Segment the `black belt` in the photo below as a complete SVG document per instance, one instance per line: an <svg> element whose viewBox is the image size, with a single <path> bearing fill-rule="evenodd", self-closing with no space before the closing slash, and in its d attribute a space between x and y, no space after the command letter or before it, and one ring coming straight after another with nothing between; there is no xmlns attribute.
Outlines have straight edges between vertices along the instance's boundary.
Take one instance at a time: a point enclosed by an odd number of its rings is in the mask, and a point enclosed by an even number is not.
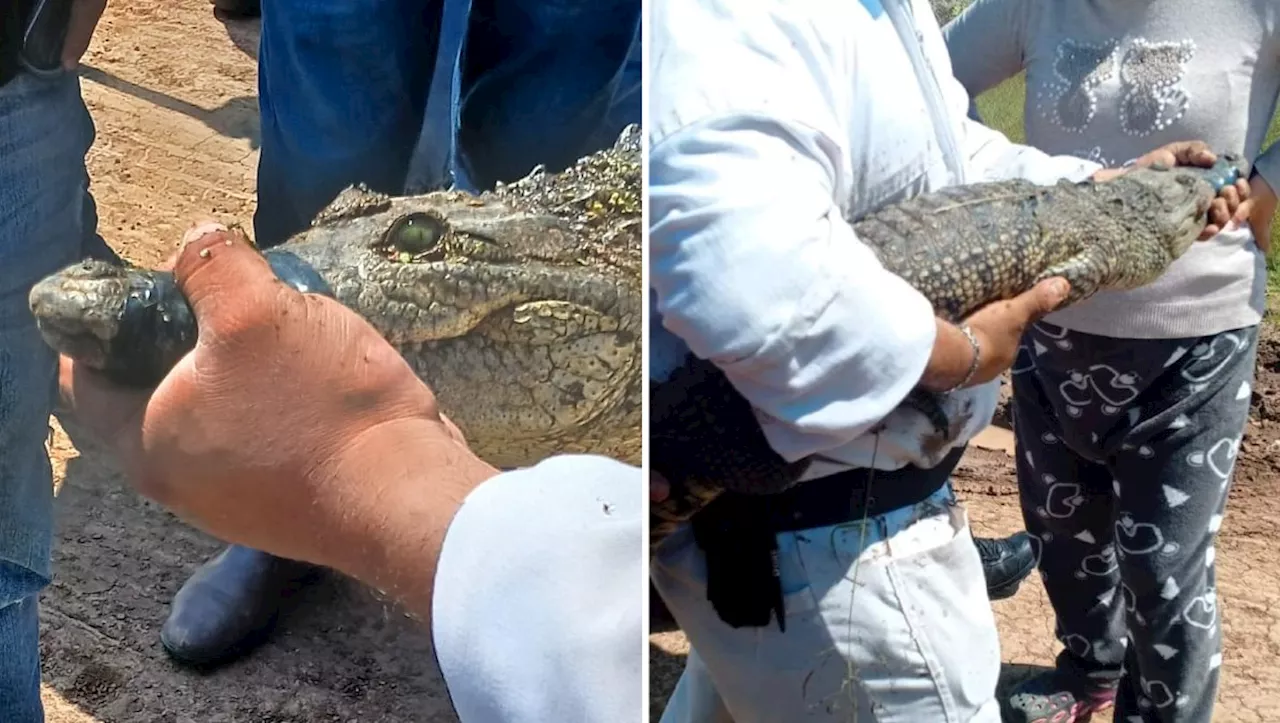
<svg viewBox="0 0 1280 723"><path fill-rule="evenodd" d="M911 466L892 471L875 470L863 468L849 470L801 483L782 493L771 496L768 504L770 527L775 532L788 532L829 526L876 516L924 501L946 483L966 449L962 447L954 450L937 465L928 469Z"/></svg>
<svg viewBox="0 0 1280 723"><path fill-rule="evenodd" d="M801 483L782 493L771 495L751 495L724 493L695 516L692 522L693 534L707 561L707 597L721 619L732 627L764 627L775 616L780 630L785 631L785 618L777 552L777 533L831 526L872 517L924 501L946 483L964 452L964 447L952 451L939 464L928 470L912 466L893 471L856 469Z"/></svg>

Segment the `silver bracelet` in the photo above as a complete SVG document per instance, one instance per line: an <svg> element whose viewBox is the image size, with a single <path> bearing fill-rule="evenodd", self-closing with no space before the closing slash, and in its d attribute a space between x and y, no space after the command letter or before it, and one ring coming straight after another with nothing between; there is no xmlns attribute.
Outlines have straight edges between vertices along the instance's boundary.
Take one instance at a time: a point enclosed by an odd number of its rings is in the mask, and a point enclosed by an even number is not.
<svg viewBox="0 0 1280 723"><path fill-rule="evenodd" d="M961 381L949 389L944 392L944 394L950 394L968 385L975 375L980 365L981 347L979 342L968 325L960 326L960 330L968 340L973 351L972 359L968 371Z"/></svg>

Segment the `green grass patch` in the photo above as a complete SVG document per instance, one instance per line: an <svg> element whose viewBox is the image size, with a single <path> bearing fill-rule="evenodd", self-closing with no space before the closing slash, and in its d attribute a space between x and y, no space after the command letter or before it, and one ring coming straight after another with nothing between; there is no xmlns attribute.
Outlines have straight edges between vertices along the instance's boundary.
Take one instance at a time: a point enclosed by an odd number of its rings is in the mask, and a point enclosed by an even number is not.
<svg viewBox="0 0 1280 723"><path fill-rule="evenodd" d="M1019 74L978 97L977 102L980 114L986 124L1002 132L1012 140L1019 143L1025 142L1024 122L1025 79L1023 74ZM1269 290L1280 290L1280 243L1276 243L1280 235L1280 222L1274 221L1271 228L1271 242L1268 263ZM1262 148L1266 148L1280 136L1280 113L1272 121Z"/></svg>

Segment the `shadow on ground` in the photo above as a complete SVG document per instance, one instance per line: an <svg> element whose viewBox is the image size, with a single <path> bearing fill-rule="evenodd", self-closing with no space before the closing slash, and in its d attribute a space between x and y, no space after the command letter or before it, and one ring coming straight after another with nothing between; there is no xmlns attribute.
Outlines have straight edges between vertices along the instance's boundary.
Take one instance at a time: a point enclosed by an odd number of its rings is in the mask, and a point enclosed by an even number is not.
<svg viewBox="0 0 1280 723"><path fill-rule="evenodd" d="M256 96L246 96L234 98L216 108L209 110L158 91L153 90L126 80L105 70L83 63L79 70L81 77L151 104L186 115L202 123L217 133L229 138L243 138L249 141L251 149L257 149L260 144L258 101Z"/></svg>
<svg viewBox="0 0 1280 723"><path fill-rule="evenodd" d="M260 33L260 20L256 18L244 18L228 14L220 10L213 10L213 16L225 27L228 37L237 49L256 61L258 52Z"/></svg>
<svg viewBox="0 0 1280 723"><path fill-rule="evenodd" d="M377 599L367 588L338 577L307 590L295 612L284 620L275 640L245 660L214 673L198 674L169 661L157 639L172 596L197 566L222 547L219 542L183 524L165 510L130 491L95 444L76 433L82 456L68 459L57 503L58 522L54 564L55 580L42 597L41 640L45 684L102 723L255 721L282 723L321 721L455 721L426 632L398 609Z"/></svg>

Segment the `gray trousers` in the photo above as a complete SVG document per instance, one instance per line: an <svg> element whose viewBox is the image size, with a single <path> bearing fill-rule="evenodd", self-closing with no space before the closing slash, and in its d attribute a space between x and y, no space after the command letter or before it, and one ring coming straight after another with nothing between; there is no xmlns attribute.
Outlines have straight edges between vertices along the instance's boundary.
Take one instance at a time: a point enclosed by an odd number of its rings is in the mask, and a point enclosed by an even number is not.
<svg viewBox="0 0 1280 723"><path fill-rule="evenodd" d="M1039 568L1057 617L1057 636L1064 646L1058 669L1076 673L1097 686L1117 685L1116 721L1210 722L1219 679L1221 636L1215 585L1215 541L1249 409L1257 344L1257 328L1246 328L1201 338L1162 340L1125 340L1078 333L1041 323L1028 332L1013 371L1013 417L1017 441L1017 471L1025 524L1038 543Z"/></svg>
<svg viewBox="0 0 1280 723"><path fill-rule="evenodd" d="M774 626L733 629L721 621L706 598L706 561L686 524L661 543L651 567L651 578L694 648L680 681L662 716L662 723L772 723L796 721L811 723L1000 723L995 688L1000 668L999 643L979 557L970 534L967 515L948 484L923 502L863 521L779 534L779 567L787 620L785 633Z"/></svg>

